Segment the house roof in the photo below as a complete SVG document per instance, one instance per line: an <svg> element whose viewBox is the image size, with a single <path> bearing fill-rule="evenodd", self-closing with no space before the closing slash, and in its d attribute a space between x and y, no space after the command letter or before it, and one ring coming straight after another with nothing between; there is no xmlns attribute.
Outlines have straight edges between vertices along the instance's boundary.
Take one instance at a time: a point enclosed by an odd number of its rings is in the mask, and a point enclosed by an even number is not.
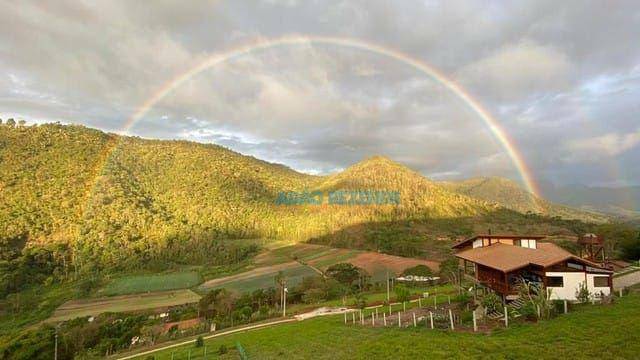
<svg viewBox="0 0 640 360"><path fill-rule="evenodd" d="M532 249L523 247L504 244L499 243L489 246L466 250L454 255L460 258L505 272L513 271L531 264L546 267L553 265L565 260L571 259L601 269L599 265L577 257L556 245L551 243L541 243L539 242L536 249Z"/></svg>
<svg viewBox="0 0 640 360"><path fill-rule="evenodd" d="M502 239L534 239L539 240L545 238L545 236L535 235L503 235L483 234L479 234L461 241L453 245L452 248L458 248L477 239L481 238Z"/></svg>

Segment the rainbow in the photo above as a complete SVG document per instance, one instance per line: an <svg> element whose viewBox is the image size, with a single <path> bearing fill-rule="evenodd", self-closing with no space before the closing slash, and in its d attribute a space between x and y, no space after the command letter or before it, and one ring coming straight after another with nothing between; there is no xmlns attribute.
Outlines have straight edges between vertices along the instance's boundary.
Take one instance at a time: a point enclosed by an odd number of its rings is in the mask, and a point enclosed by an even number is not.
<svg viewBox="0 0 640 360"><path fill-rule="evenodd" d="M507 153L520 175L522 181L529 192L539 197L538 188L525 161L512 140L494 117L462 87L433 67L423 61L391 48L360 40L349 38L328 37L324 36L295 35L268 39L262 39L219 53L214 54L195 66L168 81L143 103L137 109L127 120L124 125L123 132L126 133L136 122L142 118L160 101L175 89L179 87L193 77L206 70L225 62L253 52L283 46L317 44L333 45L362 50L391 58L408 65L435 80L453 93L473 110L486 125Z"/></svg>

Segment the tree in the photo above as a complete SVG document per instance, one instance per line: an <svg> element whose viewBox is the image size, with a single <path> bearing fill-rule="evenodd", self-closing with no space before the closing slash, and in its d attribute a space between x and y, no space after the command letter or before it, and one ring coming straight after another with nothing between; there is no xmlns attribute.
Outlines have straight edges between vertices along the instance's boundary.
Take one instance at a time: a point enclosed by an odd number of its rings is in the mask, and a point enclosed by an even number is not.
<svg viewBox="0 0 640 360"><path fill-rule="evenodd" d="M433 275L433 271L427 266L422 264L409 268L405 269L402 273L403 276L411 275L416 276L420 276L429 277Z"/></svg>
<svg viewBox="0 0 640 360"><path fill-rule="evenodd" d="M625 259L637 261L640 260L640 232L634 237L629 237L631 236L625 238L620 241L620 247L622 255Z"/></svg>
<svg viewBox="0 0 640 360"><path fill-rule="evenodd" d="M13 118L9 118L9 120L8 118L6 124L11 127L15 127L16 123L14 119Z"/></svg>
<svg viewBox="0 0 640 360"><path fill-rule="evenodd" d="M459 266L458 259L452 256L444 260L440 265L440 276L444 278L449 279L453 284L458 284L459 276L458 277L459 271Z"/></svg>
<svg viewBox="0 0 640 360"><path fill-rule="evenodd" d="M396 286L394 290L396 295L396 300L399 302L405 302L409 300L410 298L410 292L408 288L404 285L400 284Z"/></svg>
<svg viewBox="0 0 640 360"><path fill-rule="evenodd" d="M21 120L18 121L18 126L22 127L26 125L26 121L21 119Z"/></svg>
<svg viewBox="0 0 640 360"><path fill-rule="evenodd" d="M325 272L325 275L336 280L341 283L349 287L352 287L353 282L361 278L361 274L360 269L352 264L348 263L339 263L329 267Z"/></svg>

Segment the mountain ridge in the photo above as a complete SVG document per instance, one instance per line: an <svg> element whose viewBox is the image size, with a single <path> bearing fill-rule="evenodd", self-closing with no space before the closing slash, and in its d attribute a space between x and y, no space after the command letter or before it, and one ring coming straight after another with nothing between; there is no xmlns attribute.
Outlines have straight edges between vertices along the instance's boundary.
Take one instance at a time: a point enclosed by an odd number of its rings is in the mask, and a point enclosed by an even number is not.
<svg viewBox="0 0 640 360"><path fill-rule="evenodd" d="M324 176L307 175L280 164L275 164L241 154L217 145L180 141L143 139L106 133L81 126L45 124L36 126L0 126L0 188L5 196L0 199L0 242L21 239L30 244L67 244L77 262L108 268L136 268L139 264L181 261L194 262L211 261L211 254L223 254L229 246L223 240L245 238L281 239L294 242L323 237L331 241L331 236L342 236L341 229L372 223L428 222L440 219L443 227L456 219L484 218L501 210L500 204L453 191L390 159L379 156L368 158L338 173ZM400 204L363 206L319 205L277 205L275 200L281 191L336 190L399 190L401 197ZM506 222L518 218L517 222L524 223L522 215L501 212ZM460 229L452 228L443 232L459 233ZM405 251L401 248L393 249L398 253Z"/></svg>

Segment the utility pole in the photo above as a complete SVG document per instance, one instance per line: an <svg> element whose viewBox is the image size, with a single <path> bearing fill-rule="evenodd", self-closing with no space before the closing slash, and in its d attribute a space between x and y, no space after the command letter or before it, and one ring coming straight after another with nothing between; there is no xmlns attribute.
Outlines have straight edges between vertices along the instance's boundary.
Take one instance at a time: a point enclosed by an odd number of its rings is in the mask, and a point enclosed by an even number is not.
<svg viewBox="0 0 640 360"><path fill-rule="evenodd" d="M56 326L55 329L55 334L54 351L54 360L57 360L58 358L58 326Z"/></svg>
<svg viewBox="0 0 640 360"><path fill-rule="evenodd" d="M386 274L387 292L387 302L390 303L390 295L389 278L389 271L387 270Z"/></svg>
<svg viewBox="0 0 640 360"><path fill-rule="evenodd" d="M283 317L286 317L286 295L288 291L286 287L286 281L285 284L283 291Z"/></svg>

